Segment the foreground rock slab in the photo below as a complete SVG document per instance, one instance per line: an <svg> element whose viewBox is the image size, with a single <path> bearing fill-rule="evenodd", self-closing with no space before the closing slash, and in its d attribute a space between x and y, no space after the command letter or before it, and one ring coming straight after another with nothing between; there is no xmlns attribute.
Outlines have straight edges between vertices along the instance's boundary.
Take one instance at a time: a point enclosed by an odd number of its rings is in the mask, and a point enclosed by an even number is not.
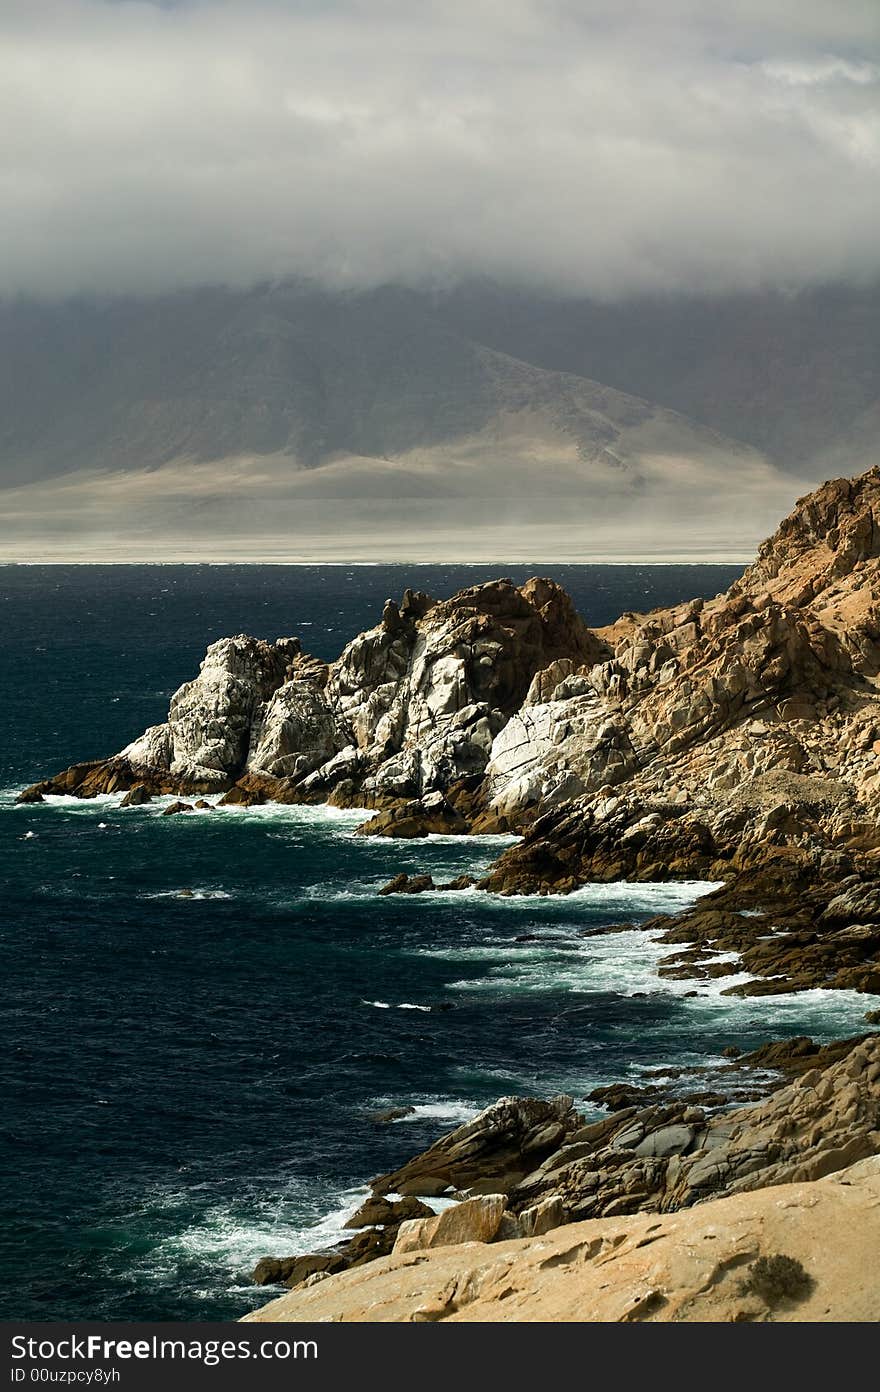
<svg viewBox="0 0 880 1392"><path fill-rule="evenodd" d="M804 1038L773 1043L729 1067L735 1086L744 1068L760 1069L770 1093L756 1104L728 1110L714 1102L709 1111L691 1097L653 1096L646 1107L633 1106L625 1088L601 1089L603 1106L622 1092L624 1105L592 1122L578 1112L567 1095L549 1101L504 1097L397 1170L372 1180L373 1193L346 1226L370 1230L334 1250L301 1257L268 1258L259 1263L252 1278L260 1284L283 1283L291 1289L319 1273L336 1271L384 1257L477 1241L486 1245L535 1236L584 1220L672 1212L722 1197L788 1183L810 1182L880 1154L880 1036L864 1036L821 1047ZM416 1196L443 1196L461 1201L435 1216ZM781 1068L792 1080L782 1083Z"/></svg>
<svg viewBox="0 0 880 1392"><path fill-rule="evenodd" d="M247 1316L247 1322L437 1322L873 1322L880 1319L880 1290L874 1270L880 1243L880 1157L876 1156L815 1182L779 1186L717 1200L673 1214L591 1220L563 1227L538 1237L489 1245L475 1243L383 1257L361 1270L316 1279ZM773 1280L780 1255L798 1280Z"/></svg>

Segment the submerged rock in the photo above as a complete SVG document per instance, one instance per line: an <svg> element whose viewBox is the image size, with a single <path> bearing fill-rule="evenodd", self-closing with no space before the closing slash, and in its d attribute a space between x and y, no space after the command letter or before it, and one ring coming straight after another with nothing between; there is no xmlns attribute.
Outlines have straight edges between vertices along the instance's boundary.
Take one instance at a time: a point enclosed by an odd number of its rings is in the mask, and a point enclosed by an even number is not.
<svg viewBox="0 0 880 1392"><path fill-rule="evenodd" d="M387 1124L404 1118L415 1113L415 1108L412 1106L401 1106L399 1107L390 1107L370 1114L369 1119L373 1122L379 1124Z"/></svg>

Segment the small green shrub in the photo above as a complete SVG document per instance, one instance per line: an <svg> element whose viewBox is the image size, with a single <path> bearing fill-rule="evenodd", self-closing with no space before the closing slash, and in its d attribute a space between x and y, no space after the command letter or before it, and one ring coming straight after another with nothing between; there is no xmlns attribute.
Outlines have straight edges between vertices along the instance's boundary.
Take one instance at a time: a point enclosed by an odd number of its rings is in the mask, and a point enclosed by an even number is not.
<svg viewBox="0 0 880 1392"><path fill-rule="evenodd" d="M747 1289L764 1299L769 1306L784 1300L801 1300L809 1294L814 1284L813 1279L798 1260L782 1253L769 1256L761 1256L750 1267Z"/></svg>

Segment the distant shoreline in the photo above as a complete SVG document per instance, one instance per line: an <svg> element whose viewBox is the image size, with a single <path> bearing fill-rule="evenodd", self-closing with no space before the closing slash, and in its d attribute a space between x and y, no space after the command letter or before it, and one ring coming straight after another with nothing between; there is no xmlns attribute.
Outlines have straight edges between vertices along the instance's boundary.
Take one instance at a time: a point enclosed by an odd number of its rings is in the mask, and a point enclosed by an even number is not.
<svg viewBox="0 0 880 1392"><path fill-rule="evenodd" d="M197 566L220 567L245 566L406 568L415 566L430 567L447 565L466 568L483 569L487 567L530 566L544 569L561 566L606 567L738 565L747 566L755 560L755 551L736 552L660 553L622 559L618 554L607 553L588 557L560 556L546 557L508 555L502 559L494 557L464 559L456 556L413 555L391 559L357 557L344 559L317 555L294 559L273 554L232 556L219 559L182 553L167 556L121 557L113 555L73 553L69 556L0 557L0 568L51 566Z"/></svg>

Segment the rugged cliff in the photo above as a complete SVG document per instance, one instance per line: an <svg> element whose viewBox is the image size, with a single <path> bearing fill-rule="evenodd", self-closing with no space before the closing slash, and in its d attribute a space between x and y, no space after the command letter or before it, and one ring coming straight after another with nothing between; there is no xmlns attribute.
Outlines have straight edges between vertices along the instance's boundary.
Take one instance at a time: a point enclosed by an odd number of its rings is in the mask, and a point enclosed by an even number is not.
<svg viewBox="0 0 880 1392"><path fill-rule="evenodd" d="M150 728L113 758L75 767L25 793L27 799L60 790L86 796L142 785L147 791L186 794L225 791L231 801L337 801L380 806L437 792L457 794L480 785L496 736L523 704L535 674L560 667L590 666L608 654L605 644L581 622L565 592L551 581L534 579L519 589L505 579L470 589L442 602L408 590L400 605L387 601L379 626L357 637L331 665L302 654L298 639L283 638L271 643L241 635L212 644L196 679L174 693L165 725Z"/></svg>
<svg viewBox="0 0 880 1392"><path fill-rule="evenodd" d="M380 625L354 639L330 665L304 654L295 637L268 642L240 635L211 645L198 676L173 696L167 719L109 759L78 765L23 792L22 799L123 790L132 802L163 793L184 797L215 793L229 803L325 801L374 809L360 831L373 836L513 829L523 837L497 861L480 887L501 893L568 892L586 881L700 876L729 882L684 918L654 925L683 948L662 970L687 976L725 969L710 963L713 948L735 953L754 978L739 990L792 989L818 985L880 991L880 906L876 886L880 839L880 469L854 479L829 482L801 502L726 594L645 615L626 614L606 630L587 629L564 591L551 580L494 581L439 601L408 590L399 605L387 600ZM430 878L400 876L384 892L431 890Z"/></svg>

